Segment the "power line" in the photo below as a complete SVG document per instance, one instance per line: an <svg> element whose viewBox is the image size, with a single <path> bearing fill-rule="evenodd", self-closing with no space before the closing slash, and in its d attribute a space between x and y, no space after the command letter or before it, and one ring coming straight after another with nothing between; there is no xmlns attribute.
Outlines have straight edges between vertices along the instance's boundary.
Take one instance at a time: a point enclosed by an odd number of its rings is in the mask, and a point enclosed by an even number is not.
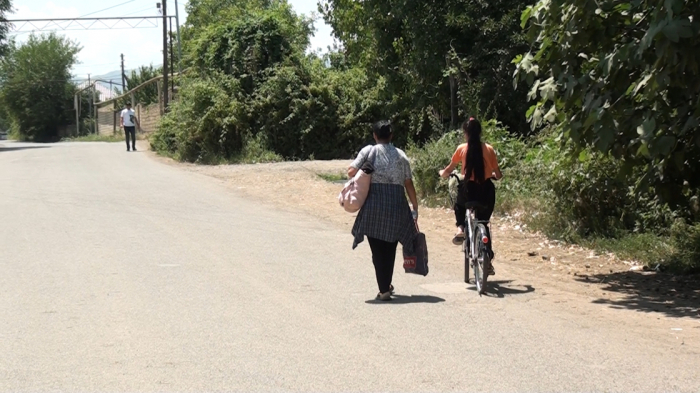
<svg viewBox="0 0 700 393"><path fill-rule="evenodd" d="M110 63L94 64L77 64L73 66L73 68L84 67L93 67L109 65L115 65L114 61Z"/></svg>
<svg viewBox="0 0 700 393"><path fill-rule="evenodd" d="M143 9L123 15L121 16L129 16L137 14L141 12L143 12L148 11L153 9L153 7L149 7L144 9Z"/></svg>
<svg viewBox="0 0 700 393"><path fill-rule="evenodd" d="M80 18L92 15L109 10L115 8L134 2L136 0L130 0L123 3L112 6L101 10L90 13L80 16Z"/></svg>

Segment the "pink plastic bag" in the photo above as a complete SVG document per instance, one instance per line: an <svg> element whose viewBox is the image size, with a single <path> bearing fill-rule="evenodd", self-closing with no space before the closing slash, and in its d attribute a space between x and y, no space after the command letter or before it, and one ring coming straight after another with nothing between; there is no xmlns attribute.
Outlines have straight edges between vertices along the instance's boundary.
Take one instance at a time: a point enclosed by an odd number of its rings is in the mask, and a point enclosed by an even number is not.
<svg viewBox="0 0 700 393"><path fill-rule="evenodd" d="M366 173L362 170L358 170L358 171L354 178L348 181L338 196L338 200L340 204L345 210L347 212L354 213L359 211L367 198L371 181L371 175Z"/></svg>

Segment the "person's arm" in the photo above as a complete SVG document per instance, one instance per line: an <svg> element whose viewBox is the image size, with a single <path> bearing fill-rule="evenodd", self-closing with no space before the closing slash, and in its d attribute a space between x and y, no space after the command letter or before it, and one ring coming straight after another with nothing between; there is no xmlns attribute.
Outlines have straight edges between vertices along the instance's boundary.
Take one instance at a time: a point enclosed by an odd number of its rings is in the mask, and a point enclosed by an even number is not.
<svg viewBox="0 0 700 393"><path fill-rule="evenodd" d="M452 157L449 165L439 172L440 177L444 178L448 178L452 172L463 159L463 154L466 154L462 151L466 149L466 145L464 149L460 145L456 150Z"/></svg>
<svg viewBox="0 0 700 393"><path fill-rule="evenodd" d="M124 128L124 112L122 111L120 115L120 128Z"/></svg>
<svg viewBox="0 0 700 393"><path fill-rule="evenodd" d="M490 146L490 153L491 167L494 168L493 175L495 178L495 180L500 180L503 176L499 166L498 161L497 155L494 148Z"/></svg>
<svg viewBox="0 0 700 393"><path fill-rule="evenodd" d="M404 184L411 204L414 212L418 212L418 207L419 207L418 203L416 190L413 182L412 179L406 179Z"/></svg>
<svg viewBox="0 0 700 393"><path fill-rule="evenodd" d="M414 220L418 220L418 210L419 206L415 186L412 180L412 171L410 166L410 162L408 158L403 151L400 151L402 158L403 171L404 181L404 185L410 202L413 208L412 213Z"/></svg>
<svg viewBox="0 0 700 393"><path fill-rule="evenodd" d="M459 164L451 163L449 165L439 172L440 177L444 178L448 178L449 176L456 167Z"/></svg>
<svg viewBox="0 0 700 393"><path fill-rule="evenodd" d="M369 154L370 147L365 147L359 152L357 157L352 163L349 167L347 173L349 178L353 178L357 173L364 163L366 159Z"/></svg>
<svg viewBox="0 0 700 393"><path fill-rule="evenodd" d="M501 180L503 176L502 171L501 173L500 167L497 167L495 173L495 179L497 180Z"/></svg>

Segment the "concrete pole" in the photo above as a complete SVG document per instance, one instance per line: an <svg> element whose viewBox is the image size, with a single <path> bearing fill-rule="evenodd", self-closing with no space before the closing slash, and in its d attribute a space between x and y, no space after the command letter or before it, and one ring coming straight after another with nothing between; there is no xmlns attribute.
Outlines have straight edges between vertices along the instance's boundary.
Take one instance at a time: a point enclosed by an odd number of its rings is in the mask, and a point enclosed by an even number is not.
<svg viewBox="0 0 700 393"><path fill-rule="evenodd" d="M178 55L178 71L182 73L181 64L182 56L181 45L180 28L179 17L179 13L178 0L174 0L175 8L176 30L177 37Z"/></svg>
<svg viewBox="0 0 700 393"><path fill-rule="evenodd" d="M93 101L95 102L94 107L94 120L95 118L94 127L94 133L97 134L99 133L99 129L98 123L99 125L98 112L98 107L96 101L97 94L96 87L96 81L93 85Z"/></svg>
<svg viewBox="0 0 700 393"><path fill-rule="evenodd" d="M169 100L167 87L169 83L168 56L168 29L167 6L167 0L163 0L161 4L162 8L163 26L163 80L164 84L163 95L163 102L164 110L167 111L168 107Z"/></svg>
<svg viewBox="0 0 700 393"><path fill-rule="evenodd" d="M126 93L126 78L124 66L124 56L125 55L121 54L121 64L122 84L122 88L121 93L122 95Z"/></svg>
<svg viewBox="0 0 700 393"><path fill-rule="evenodd" d="M80 127L79 118L79 102L80 98L79 97L80 93L75 94L74 103L76 115L76 131L74 136L78 137L79 133L79 125Z"/></svg>

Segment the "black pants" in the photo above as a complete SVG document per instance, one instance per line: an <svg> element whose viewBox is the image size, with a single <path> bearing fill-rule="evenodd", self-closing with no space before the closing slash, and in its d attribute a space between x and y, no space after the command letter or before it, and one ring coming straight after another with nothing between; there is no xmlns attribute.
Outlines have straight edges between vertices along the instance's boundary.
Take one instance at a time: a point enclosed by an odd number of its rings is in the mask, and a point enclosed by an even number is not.
<svg viewBox="0 0 700 393"><path fill-rule="evenodd" d="M129 140L129 136L131 136L132 143L131 144L133 150L136 150L135 143L136 138L135 137L135 127L124 126L127 149L128 150L130 149Z"/></svg>
<svg viewBox="0 0 700 393"><path fill-rule="evenodd" d="M472 181L464 182L459 185L457 198L454 207L456 222L456 226L466 226L465 219L467 210L466 205L467 202L477 202L484 206L475 208L475 215L477 220L484 221L489 221L494 211L496 194L493 182L490 179L481 184ZM487 236L491 239L490 226L486 224ZM490 251L492 248L492 242L488 242L487 246Z"/></svg>
<svg viewBox="0 0 700 393"><path fill-rule="evenodd" d="M375 269L376 277L380 293L385 293L390 291L390 287L392 283L395 260L398 241L394 242L387 242L374 238L368 237L368 241L372 252L372 257Z"/></svg>
<svg viewBox="0 0 700 393"><path fill-rule="evenodd" d="M477 202L484 206L475 209L476 220L489 221L493 213L495 205L495 186L490 179L481 184L471 181L460 183L458 190L458 195L454 207L456 222L456 226L461 226L465 225L466 207L466 202Z"/></svg>

